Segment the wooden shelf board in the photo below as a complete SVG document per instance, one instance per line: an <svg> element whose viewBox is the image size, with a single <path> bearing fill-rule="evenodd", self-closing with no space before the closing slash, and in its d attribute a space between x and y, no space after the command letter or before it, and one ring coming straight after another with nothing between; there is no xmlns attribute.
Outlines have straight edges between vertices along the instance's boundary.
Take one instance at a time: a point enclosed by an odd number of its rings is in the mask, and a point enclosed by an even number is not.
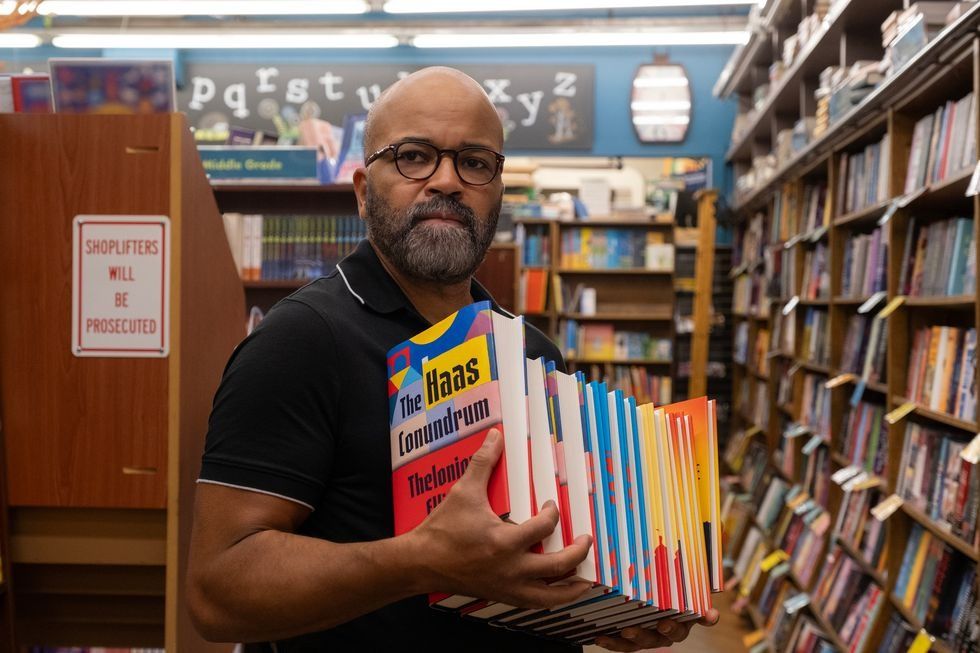
<svg viewBox="0 0 980 653"><path fill-rule="evenodd" d="M580 321L670 321L674 318L672 312L658 312L636 313L612 312L602 312L591 315L586 315L579 313L570 313L562 312L559 317L568 319L572 319Z"/></svg>
<svg viewBox="0 0 980 653"><path fill-rule="evenodd" d="M829 376L832 374L831 368L827 366L814 363L807 361L797 359L797 363L804 369L813 372L823 374Z"/></svg>
<svg viewBox="0 0 980 653"><path fill-rule="evenodd" d="M912 628L915 631L921 631L924 627L922 623L902 602L900 598L891 591L886 593L888 600L892 606ZM928 650L933 653L954 653L952 649L944 642L937 638Z"/></svg>
<svg viewBox="0 0 980 653"><path fill-rule="evenodd" d="M972 203L972 198L965 195L973 172L973 166L961 171L942 181L930 185L919 195L906 205L905 209L912 211L936 207L941 208L947 207L952 203L967 204Z"/></svg>
<svg viewBox="0 0 980 653"><path fill-rule="evenodd" d="M841 216L833 220L834 227L859 226L864 223L873 224L883 215L891 203L891 198L881 202Z"/></svg>
<svg viewBox="0 0 980 653"><path fill-rule="evenodd" d="M604 269L590 268L581 269L569 268L558 268L556 271L560 274L602 275L635 275L658 276L673 276L673 270L668 271L650 270L639 268Z"/></svg>
<svg viewBox="0 0 980 653"><path fill-rule="evenodd" d="M868 380L865 385L865 389L873 391L888 396L888 390L887 385L880 382ZM846 372L838 368L831 369L831 376L837 376ZM855 385L860 381L860 377L856 379L847 381L848 384ZM858 375L855 373L851 373L853 374Z"/></svg>
<svg viewBox="0 0 980 653"><path fill-rule="evenodd" d="M820 298L816 299L800 299L799 304L803 306L820 307L829 307L830 303L830 300L826 298Z"/></svg>
<svg viewBox="0 0 980 653"><path fill-rule="evenodd" d="M848 653L849 647L845 645L834 627L826 617L820 607L810 603L808 606L810 611L820 628L824 633L826 639L837 649L839 653Z"/></svg>
<svg viewBox="0 0 980 653"><path fill-rule="evenodd" d="M933 535L962 553L974 562L980 562L980 551L961 538L945 530L927 515L916 507L904 502L901 509L910 517L932 533Z"/></svg>
<svg viewBox="0 0 980 653"><path fill-rule="evenodd" d="M852 305L859 306L869 299L869 296L856 297L852 297L841 295L833 297L831 301L836 305Z"/></svg>
<svg viewBox="0 0 980 653"><path fill-rule="evenodd" d="M921 308L941 308L952 309L973 310L976 305L976 297L973 295L958 295L960 296L916 297L906 297L905 304L910 307Z"/></svg>
<svg viewBox="0 0 980 653"><path fill-rule="evenodd" d="M552 267L546 264L542 265L533 265L523 264L519 267L523 270L548 270Z"/></svg>
<svg viewBox="0 0 980 653"><path fill-rule="evenodd" d="M914 402L902 396L893 396L893 402L897 405L901 405L907 403L915 403L915 408L914 413L919 416L937 422L968 432L972 434L976 434L980 428L975 420L965 420L946 413L931 409L920 403Z"/></svg>

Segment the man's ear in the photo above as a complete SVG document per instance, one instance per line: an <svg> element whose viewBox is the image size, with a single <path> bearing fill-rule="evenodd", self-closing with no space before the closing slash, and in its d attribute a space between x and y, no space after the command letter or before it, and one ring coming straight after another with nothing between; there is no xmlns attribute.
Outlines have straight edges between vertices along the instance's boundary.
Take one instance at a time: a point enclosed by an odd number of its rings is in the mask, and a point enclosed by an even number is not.
<svg viewBox="0 0 980 653"><path fill-rule="evenodd" d="M365 208L367 189L367 173L366 169L362 167L358 167L353 173L353 185L356 198L359 216L364 220L365 212Z"/></svg>

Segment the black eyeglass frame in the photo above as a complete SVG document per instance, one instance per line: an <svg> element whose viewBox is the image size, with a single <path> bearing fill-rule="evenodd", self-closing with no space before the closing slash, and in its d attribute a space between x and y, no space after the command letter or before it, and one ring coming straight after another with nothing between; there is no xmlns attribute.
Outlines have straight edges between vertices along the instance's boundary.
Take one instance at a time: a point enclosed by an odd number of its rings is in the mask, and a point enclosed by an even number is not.
<svg viewBox="0 0 980 653"><path fill-rule="evenodd" d="M477 146L467 147L459 149L440 149L431 143L423 141L404 141L397 143L389 144L370 155L365 161L365 168L389 151L393 151L393 162L399 174L408 179L415 181L420 181L428 179L436 173L444 155L451 155L454 171L461 181L472 186L483 186L493 182L501 172L505 156L491 149ZM437 153L437 160L431 172L424 177L417 178L407 176L398 165L398 149L404 145L423 145L433 148ZM491 153L496 157L496 169L488 181L480 183L473 183L464 178L458 167L458 157L459 153L468 150L480 150Z"/></svg>

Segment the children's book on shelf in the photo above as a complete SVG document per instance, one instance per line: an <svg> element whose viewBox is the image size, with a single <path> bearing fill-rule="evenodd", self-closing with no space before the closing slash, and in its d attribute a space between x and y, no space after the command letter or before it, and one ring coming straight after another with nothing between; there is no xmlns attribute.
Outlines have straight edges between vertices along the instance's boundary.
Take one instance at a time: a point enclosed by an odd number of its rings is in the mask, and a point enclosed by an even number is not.
<svg viewBox="0 0 980 653"><path fill-rule="evenodd" d="M28 74L0 74L0 113L51 113L51 86L49 74Z"/></svg>
<svg viewBox="0 0 980 653"><path fill-rule="evenodd" d="M127 60L115 59L55 58L49 60L49 66L54 111L58 113L109 114L138 114L176 112L176 95L173 62L169 60Z"/></svg>
<svg viewBox="0 0 980 653"><path fill-rule="evenodd" d="M614 634L631 625L648 626L667 616L693 621L711 608L711 593L722 589L722 543L716 403L705 398L656 407L598 381L587 381L584 373L564 374L554 361L525 358L522 318L502 317L485 301L464 308L390 351L388 358L394 524L398 535L420 524L459 479L490 428L502 429L505 454L492 475L488 491L489 504L501 517L516 523L530 518L547 499L559 507L559 526L531 552L558 551L583 532L594 536L590 554L569 577L545 579L552 584L584 579L593 585L578 602L551 610L526 609L473 597L430 595L431 605L471 618L577 644L587 644L604 634Z"/></svg>
<svg viewBox="0 0 980 653"><path fill-rule="evenodd" d="M336 168L331 176L331 181L335 183L352 183L354 170L363 165L365 159L363 150L364 144L364 128L366 120L366 114L353 114L345 116L343 127L343 138L336 164Z"/></svg>

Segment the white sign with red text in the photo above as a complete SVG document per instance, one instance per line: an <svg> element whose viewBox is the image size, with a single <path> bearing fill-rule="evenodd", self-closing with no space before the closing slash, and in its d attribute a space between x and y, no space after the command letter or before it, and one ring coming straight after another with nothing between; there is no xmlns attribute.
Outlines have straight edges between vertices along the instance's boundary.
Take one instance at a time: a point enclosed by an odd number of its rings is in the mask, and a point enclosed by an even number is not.
<svg viewBox="0 0 980 653"><path fill-rule="evenodd" d="M126 216L78 215L73 222L72 321L72 354L81 357L167 357L169 350L170 322L170 220L165 216Z"/></svg>

